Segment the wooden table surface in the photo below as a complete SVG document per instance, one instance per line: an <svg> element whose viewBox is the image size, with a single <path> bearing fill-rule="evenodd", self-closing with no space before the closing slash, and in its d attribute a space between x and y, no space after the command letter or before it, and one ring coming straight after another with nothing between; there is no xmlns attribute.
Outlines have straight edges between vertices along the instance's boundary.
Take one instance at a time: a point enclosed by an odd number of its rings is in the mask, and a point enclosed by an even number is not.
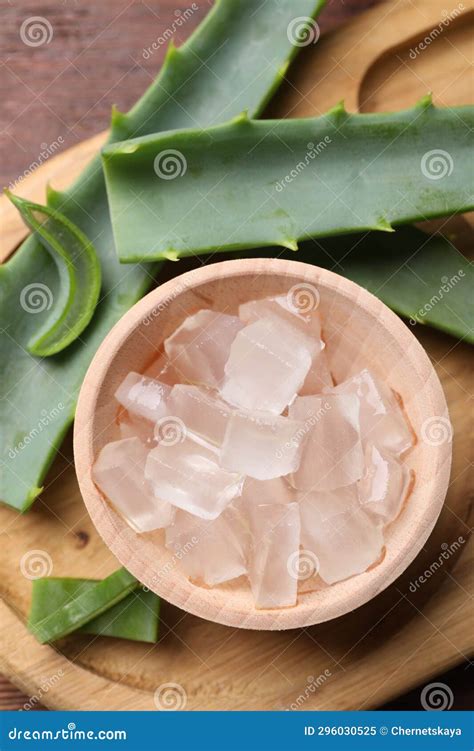
<svg viewBox="0 0 474 751"><path fill-rule="evenodd" d="M89 0L59 0L49 4L31 0L4 0L0 11L1 53L0 100L3 104L0 119L0 146L2 153L0 180L3 186L11 186L26 172L31 171L41 158L40 153L46 150L57 153L106 128L108 124L111 106L115 103L121 111L126 111L154 77L163 59L165 48L161 47L150 56L143 51L174 22L191 3L175 0L104 0L99 3ZM320 26L323 34L374 3L378 0L330 0L320 19ZM469 705L469 673L464 666L438 678L452 687L455 698L454 708L466 709ZM44 16L50 25L45 29L51 40L37 47L24 43L26 24L32 16ZM0 710L21 708L28 699L0 675ZM212 0L199 0L197 9L176 33L176 42L181 44L206 13ZM419 691L415 690L387 708L419 709Z"/></svg>

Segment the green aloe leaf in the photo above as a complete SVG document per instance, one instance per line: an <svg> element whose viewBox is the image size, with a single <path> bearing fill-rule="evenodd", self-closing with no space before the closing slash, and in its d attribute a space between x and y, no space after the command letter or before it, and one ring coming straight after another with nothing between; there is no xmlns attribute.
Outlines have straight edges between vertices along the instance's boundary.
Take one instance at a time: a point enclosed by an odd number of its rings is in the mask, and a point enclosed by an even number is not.
<svg viewBox="0 0 474 751"><path fill-rule="evenodd" d="M42 609L40 599L33 601L28 627L40 643L52 642L63 637L85 625L122 601L134 591L139 585L138 581L125 569L121 568L105 579L85 586L74 597L55 607L48 608L47 614L40 617ZM46 585L40 584L37 592L38 596Z"/></svg>
<svg viewBox="0 0 474 751"><path fill-rule="evenodd" d="M49 287L32 286L22 298L26 313L36 313L39 306L48 309L52 306L52 323L47 319L44 332L37 332L26 347L31 354L42 357L50 356L59 352L71 344L84 330L93 316L99 297L101 282L101 266L95 250L83 232L59 212L13 195L7 190L7 195L19 211L25 223L37 236L42 244L51 254L57 266L60 283L59 300L53 301Z"/></svg>
<svg viewBox="0 0 474 751"><path fill-rule="evenodd" d="M77 632L152 643L157 642L159 619L159 599L153 592L137 589L126 596L118 603L78 628ZM81 595L92 592L97 581L86 579L49 577L33 580L32 599L28 625L33 632L37 631L45 620L56 615L60 620L65 607Z"/></svg>
<svg viewBox="0 0 474 751"><path fill-rule="evenodd" d="M136 641L154 643L158 640L159 624L160 598L152 592L139 589L129 595L119 603L81 627L80 631L87 634L113 637Z"/></svg>
<svg viewBox="0 0 474 751"><path fill-rule="evenodd" d="M83 335L65 351L39 362L27 350L28 343L45 323L48 312L27 316L20 304L21 292L29 285L46 285L55 300L59 297L60 284L55 263L36 237L31 236L0 270L0 361L5 364L0 389L0 499L18 510L26 510L41 490L41 483L72 420L79 390L89 363L105 335L121 316L146 292L153 282L154 267L120 265L116 257L100 157L98 156L86 169L77 182L64 193L48 192L48 205L59 211L82 230L96 248L102 267L102 295L93 318ZM298 16L312 17L324 4L315 0L247 0L245 11L233 0L219 0L189 40L178 50L171 47L157 81L127 115L114 112L111 141L165 129L205 126L236 114L246 107L253 116L257 116L282 78L289 62L299 49L288 29Z"/></svg>
<svg viewBox="0 0 474 751"><path fill-rule="evenodd" d="M448 240L440 235L429 236L413 227L401 227L396 233L383 235L373 232L358 237L350 236L326 238L322 243L325 259L320 265L327 265L337 261L334 270L351 279L370 291L395 311L408 319L410 326L429 325L467 342L474 343L474 267ZM314 259L316 248L304 248L302 260Z"/></svg>
<svg viewBox="0 0 474 751"><path fill-rule="evenodd" d="M296 256L292 253L277 253L272 249L258 250L258 256L272 257L276 254L330 269L354 281L370 291L396 312L405 317L416 332L417 325L428 325L470 343L474 343L474 299L472 293L474 286L474 266L451 243L447 238L437 234L430 236L411 226L401 227L394 233L369 232L357 234L327 237L303 243ZM255 256L255 251L239 253L239 257Z"/></svg>
<svg viewBox="0 0 474 751"><path fill-rule="evenodd" d="M226 124L204 129L158 134L108 146L104 150L104 168L115 239L121 261L132 262L207 252L279 245L295 250L299 240L367 229L392 230L392 226L474 209L472 182L472 131L474 124L474 106L438 110L427 97L412 109L388 114L347 114L341 105L322 117L300 120L252 121L243 115ZM160 171L160 154L175 153L174 180Z"/></svg>

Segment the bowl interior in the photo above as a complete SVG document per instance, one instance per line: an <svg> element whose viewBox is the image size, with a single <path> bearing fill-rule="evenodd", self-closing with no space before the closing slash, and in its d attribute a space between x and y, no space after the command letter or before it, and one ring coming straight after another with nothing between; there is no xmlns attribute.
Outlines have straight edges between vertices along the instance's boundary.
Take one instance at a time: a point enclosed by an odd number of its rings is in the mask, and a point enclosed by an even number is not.
<svg viewBox="0 0 474 751"><path fill-rule="evenodd" d="M427 420L447 420L447 409L440 383L423 349L404 323L378 300L357 285L329 271L297 262L264 259L226 261L184 274L154 290L129 311L112 330L98 351L89 369L80 395L75 428L75 453L77 474L85 502L98 531L117 558L145 585L177 606L205 618L229 625L247 628L282 629L314 624L343 614L364 603L387 586L405 569L421 548L438 516L446 493L451 453L449 444L425 440ZM270 295L286 293L293 287L298 295L318 304L323 324L323 332L334 378L337 383L366 366L401 395L406 412L417 437L417 443L404 460L415 476L415 484L403 512L386 530L386 551L382 561L365 573L321 590L301 594L295 608L275 610L255 610L247 582L242 579L213 588L194 586L180 569L179 561L165 548L163 531L138 535L125 523L98 491L91 479L91 465L104 444L117 438L116 423L117 407L113 394L129 370L143 372L161 352L164 339L188 316L205 307L235 315L240 303Z"/></svg>

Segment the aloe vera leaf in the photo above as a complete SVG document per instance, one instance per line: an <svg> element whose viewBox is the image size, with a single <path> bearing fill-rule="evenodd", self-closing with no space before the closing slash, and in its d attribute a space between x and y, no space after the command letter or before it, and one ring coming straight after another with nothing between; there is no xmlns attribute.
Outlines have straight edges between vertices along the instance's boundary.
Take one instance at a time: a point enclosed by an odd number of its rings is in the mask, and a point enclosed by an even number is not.
<svg viewBox="0 0 474 751"><path fill-rule="evenodd" d="M306 27L311 35L311 20L319 14L326 0L246 0L245 4L233 0L218 0L213 10L186 43L177 50L171 43L157 84L159 89L151 88L125 117L116 112L113 141L155 132L190 127L203 127L228 120L244 110L258 115L266 105L286 74L289 64L299 50L297 34Z"/></svg>
<svg viewBox="0 0 474 751"><path fill-rule="evenodd" d="M48 312L26 315L19 302L22 291L29 285L46 285L55 300L59 294L59 281L54 261L36 238L32 235L0 270L0 362L5 363L0 389L0 500L25 512L40 492L45 475L73 418L78 392L90 361L109 329L151 286L156 268L143 266L121 266L116 258L100 156L91 163L71 188L64 193L48 192L48 205L59 211L82 230L96 248L102 267L102 296L92 320L82 336L65 351L40 362L27 352L27 344L45 322ZM288 36L288 19L315 14L323 4L314 0L247 0L245 11L233 0L220 0L185 44L177 51L171 46L157 81L127 115L113 112L111 140L169 128L211 123L222 113L226 117L247 107L252 115L258 115L283 76L288 63L298 50Z"/></svg>
<svg viewBox="0 0 474 751"><path fill-rule="evenodd" d="M142 642L154 643L158 640L159 624L160 598L152 592L138 589L112 608L81 627L80 631L87 634L113 637Z"/></svg>
<svg viewBox="0 0 474 751"><path fill-rule="evenodd" d="M102 153L116 246L123 263L208 252L277 245L296 250L298 240L371 229L389 231L396 225L474 209L472 182L472 129L474 125L474 106L440 110L425 99L413 108L396 113L376 114L347 114L341 105L320 118L254 122L243 115L226 124L204 129L158 134L107 146ZM186 166L173 180L157 178L155 159L172 149ZM444 177L437 172L440 159Z"/></svg>
<svg viewBox="0 0 474 751"><path fill-rule="evenodd" d="M77 629L77 632L154 643L158 636L159 612L159 599L153 592L136 589L118 603ZM83 593L90 592L98 581L88 579L47 577L33 580L32 597L28 626L33 630L48 617L57 613L59 618L64 607Z"/></svg>
<svg viewBox="0 0 474 751"><path fill-rule="evenodd" d="M354 281L374 294L397 313L408 319L410 326L427 325L470 343L474 343L474 299L472 293L474 285L474 269L472 263L455 248L447 238L437 234L431 236L411 226L401 227L394 233L366 232L368 233L327 237L303 243L296 257L299 261L327 268ZM275 250L263 249L257 255L275 257ZM255 256L255 252L244 251L239 257ZM279 256L294 258L294 254L287 252Z"/></svg>
<svg viewBox="0 0 474 751"><path fill-rule="evenodd" d="M87 585L71 599L54 609L50 609L45 617L37 618L37 609L31 611L28 628L41 643L51 642L63 637L79 628L119 603L139 586L138 581L126 569L121 568L103 580L95 582L92 586Z"/></svg>
<svg viewBox="0 0 474 751"><path fill-rule="evenodd" d="M474 343L474 269L472 263L461 254L447 239L440 235L429 236L413 227L400 227L395 234L369 233L362 237L344 236L325 238L322 243L326 253L326 264L340 259L334 270L366 288L399 314L407 318L411 326L428 325L470 343ZM314 259L314 248L305 248L303 260Z"/></svg>
<svg viewBox="0 0 474 751"><path fill-rule="evenodd" d="M36 305L51 307L54 302L53 323L48 319L44 331L36 334L26 347L32 355L43 357L50 356L63 350L81 334L89 323L94 313L99 297L101 281L101 266L95 250L83 232L59 212L13 195L6 190L7 195L19 211L25 223L37 236L56 262L60 283L60 300L54 301L48 296L46 289L36 300ZM27 312L36 312L35 299L23 296L23 304Z"/></svg>

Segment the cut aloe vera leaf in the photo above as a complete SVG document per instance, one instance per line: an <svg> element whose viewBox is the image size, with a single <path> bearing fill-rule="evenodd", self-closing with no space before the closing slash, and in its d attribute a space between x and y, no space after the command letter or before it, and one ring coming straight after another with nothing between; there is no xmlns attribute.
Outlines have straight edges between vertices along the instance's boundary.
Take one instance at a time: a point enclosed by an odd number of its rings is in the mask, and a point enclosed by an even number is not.
<svg viewBox="0 0 474 751"><path fill-rule="evenodd" d="M304 247L302 260L319 263L314 259L319 257L320 265L331 265L335 271L363 286L384 302L395 311L406 318L416 332L417 325L428 325L470 343L474 343L474 266L448 240L440 235L429 236L413 227L401 227L393 234L368 233L362 236L346 236L325 238L321 244L325 252L321 254L316 247Z"/></svg>
<svg viewBox="0 0 474 751"><path fill-rule="evenodd" d="M278 256L324 267L350 279L370 291L394 311L406 318L416 333L417 325L426 325L437 329L469 343L474 343L474 300L472 294L474 283L474 265L454 247L448 239L439 234L429 235L411 226L401 227L394 233L369 232L365 233L327 237L303 243L296 255L292 252L278 253ZM253 251L237 252L238 257L275 257L275 248Z"/></svg>
<svg viewBox="0 0 474 751"><path fill-rule="evenodd" d="M279 245L295 250L299 240L371 229L390 231L392 226L474 209L472 185L472 131L474 124L474 106L438 110L426 98L413 108L392 114L347 114L341 105L320 118L252 122L244 114L227 124L205 129L158 134L108 146L104 150L104 166L115 241L122 262L134 262L207 252ZM181 167L173 180L157 177L156 156L171 151L178 155Z"/></svg>
<svg viewBox="0 0 474 751"><path fill-rule="evenodd" d="M126 569L121 568L103 580L96 582L91 586L87 585L78 592L74 598L53 609L48 609L48 614L42 618L38 618L38 599L35 608L31 610L28 628L41 643L51 642L61 638L85 625L122 601L139 586L138 581Z"/></svg>
<svg viewBox="0 0 474 751"><path fill-rule="evenodd" d="M78 632L94 635L108 636L130 640L154 643L158 637L159 611L159 599L153 592L136 589L118 603L76 630ZM38 624L57 612L60 617L65 606L82 594L90 592L98 582L90 579L64 578L49 577L33 580L32 599L28 627L34 631Z"/></svg>
<svg viewBox="0 0 474 751"><path fill-rule="evenodd" d="M58 300L54 300L46 288L33 287L22 296L22 305L27 313L35 313L39 305L51 309L52 323L48 317L45 326L45 330L36 334L28 344L27 349L31 354L42 357L50 356L61 351L70 345L84 330L93 316L99 297L101 281L101 269L99 260L94 247L80 229L59 212L13 195L7 191L7 195L20 213L25 223L37 236L42 244L52 256L57 266L60 285Z"/></svg>
<svg viewBox="0 0 474 751"><path fill-rule="evenodd" d="M59 211L82 230L95 246L102 268L102 295L91 322L79 339L64 352L39 362L26 351L28 343L44 325L49 311L26 314L19 303L22 291L31 285L45 285L56 299L59 294L59 279L54 261L35 236L30 237L0 270L0 315L3 331L0 335L0 361L6 363L0 386L0 435L0 500L17 509L25 511L40 492L44 477L72 420L80 386L93 355L111 327L151 286L156 269L152 267L119 265L115 251L100 157L96 157L66 193L48 192L48 205ZM252 116L258 115L283 76L289 61L299 49L288 32L288 23L301 16L312 16L323 4L314 0L248 0L245 11L233 0L220 0L185 44L178 51L171 47L156 82L126 116L116 112L113 116L111 140L172 128L206 125L247 108Z"/></svg>
<svg viewBox="0 0 474 751"><path fill-rule="evenodd" d="M112 608L83 626L79 631L92 635L97 635L113 637L136 641L154 643L158 640L159 624L160 598L152 592L138 589Z"/></svg>

